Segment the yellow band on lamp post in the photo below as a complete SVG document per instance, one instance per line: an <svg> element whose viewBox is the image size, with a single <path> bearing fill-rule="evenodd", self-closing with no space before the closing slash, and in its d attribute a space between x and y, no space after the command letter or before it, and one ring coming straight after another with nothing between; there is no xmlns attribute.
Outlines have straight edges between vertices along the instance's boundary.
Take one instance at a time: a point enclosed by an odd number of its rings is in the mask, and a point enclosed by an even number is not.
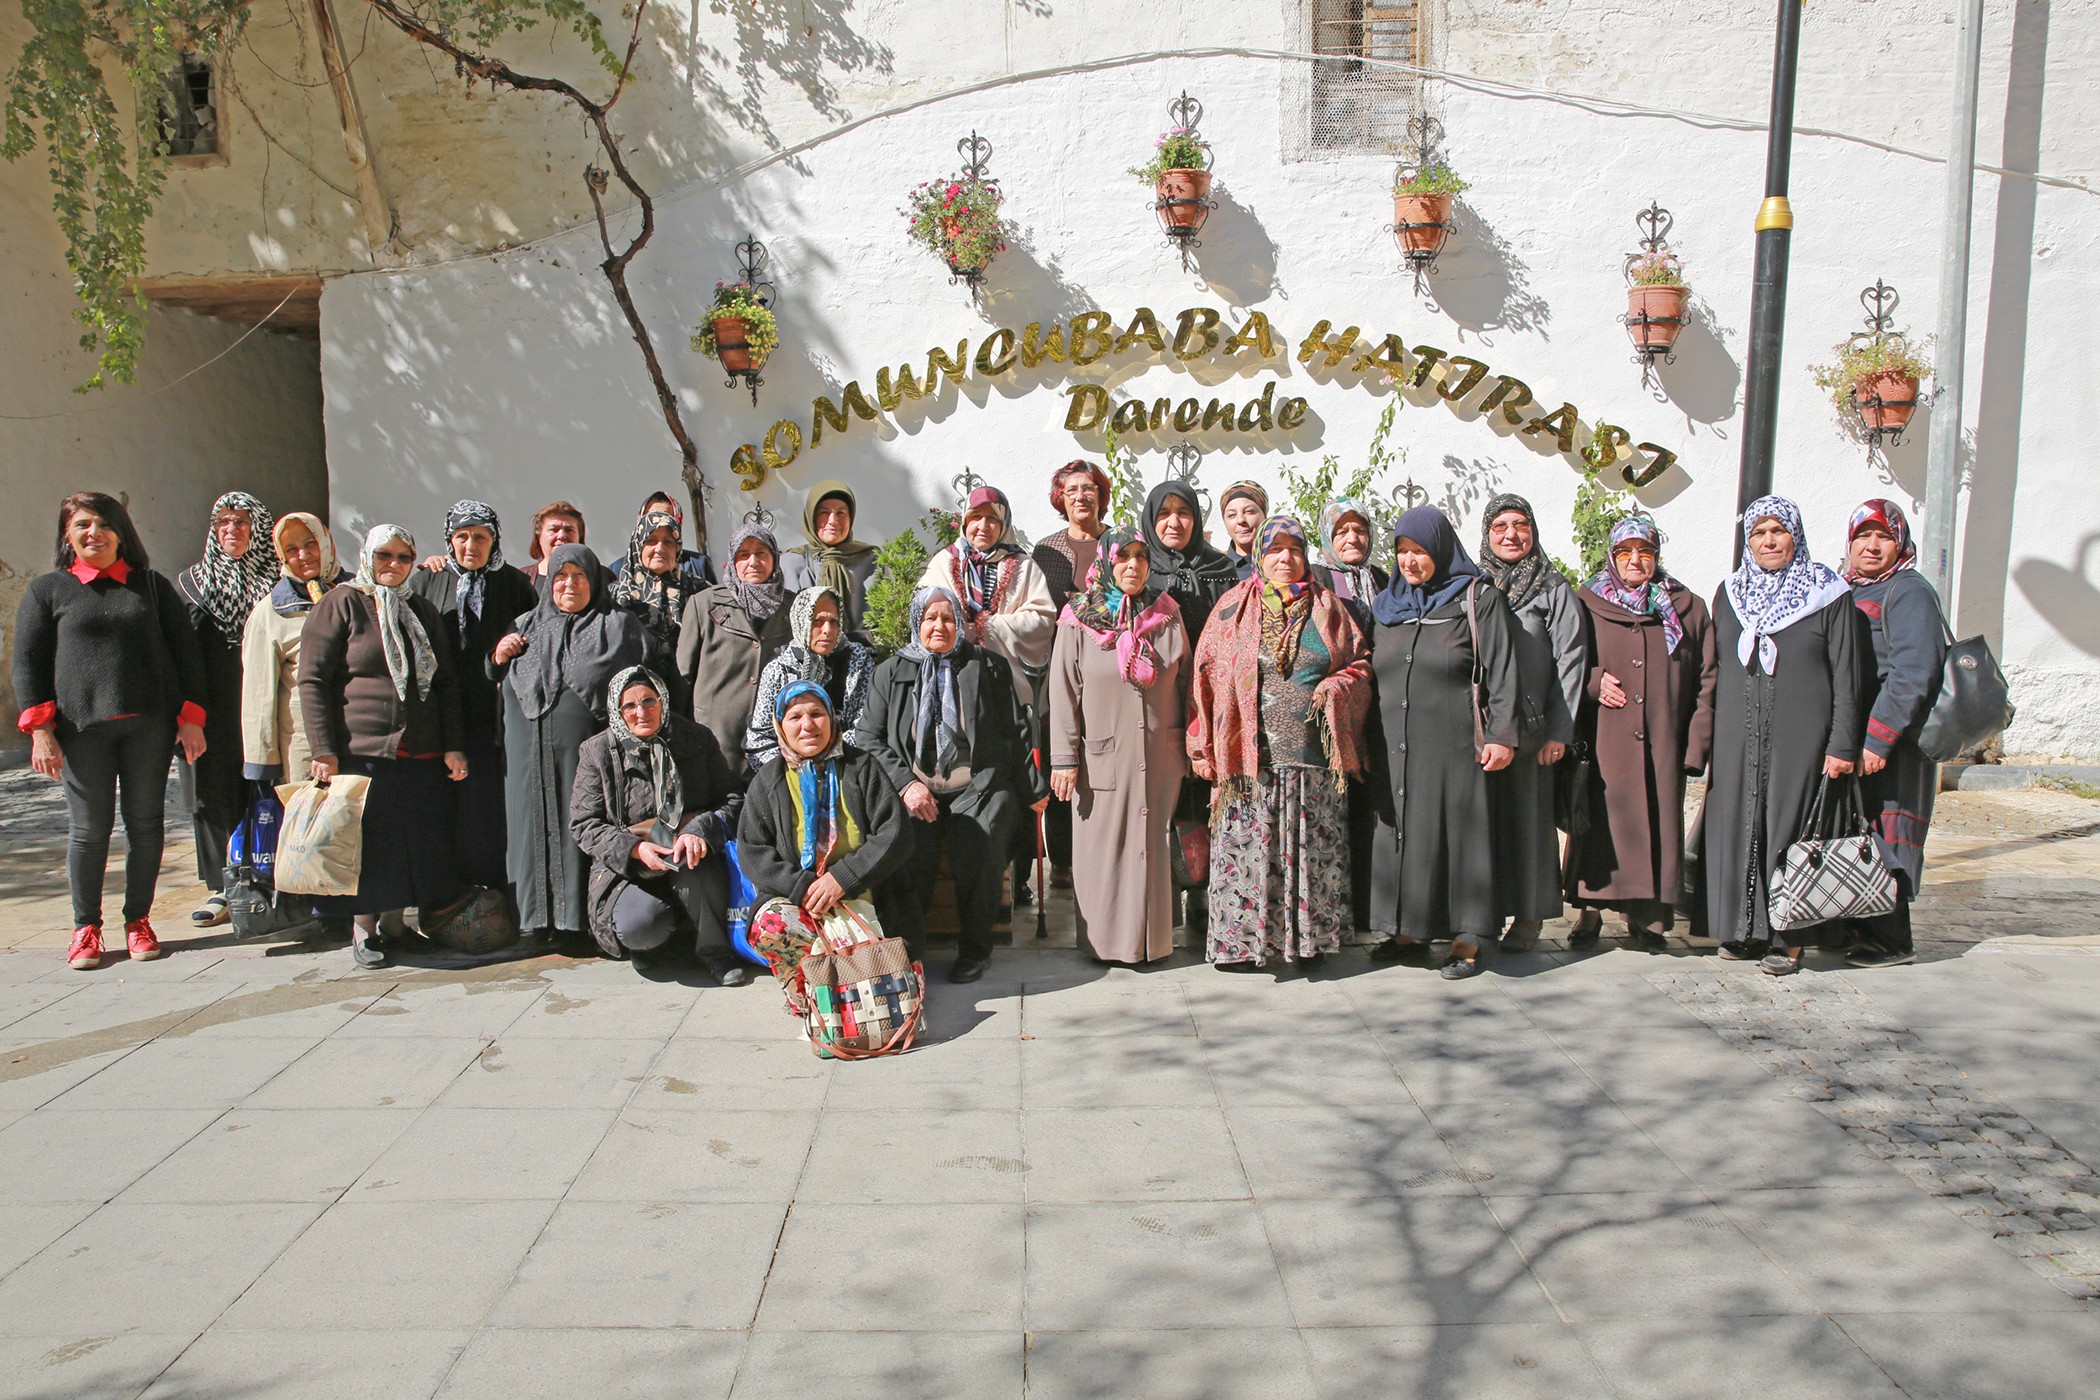
<svg viewBox="0 0 2100 1400"><path fill-rule="evenodd" d="M1787 198L1781 195L1765 199L1761 205L1754 226L1756 231L1760 232L1770 229L1790 229L1795 225Z"/></svg>

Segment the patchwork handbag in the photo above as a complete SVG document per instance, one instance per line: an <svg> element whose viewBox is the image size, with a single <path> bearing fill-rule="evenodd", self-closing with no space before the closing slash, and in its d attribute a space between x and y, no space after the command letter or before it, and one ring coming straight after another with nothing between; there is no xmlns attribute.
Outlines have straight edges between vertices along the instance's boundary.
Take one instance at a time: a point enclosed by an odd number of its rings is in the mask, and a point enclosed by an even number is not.
<svg viewBox="0 0 2100 1400"><path fill-rule="evenodd" d="M1800 835L1784 852L1781 868L1771 882L1768 900L1769 924L1774 931L1790 930L1840 919L1871 917L1892 912L1899 898L1896 877L1884 861L1866 821L1855 778L1843 778L1844 798L1834 813L1834 835L1825 824L1830 780L1824 776L1819 782Z"/></svg>
<svg viewBox="0 0 2100 1400"><path fill-rule="evenodd" d="M904 940L883 937L870 918L849 902L836 906L813 931L804 912L775 900L760 911L752 926L752 945L764 955L785 992L788 1010L799 1018L814 1052L824 1059L856 1060L901 1053L912 1046L924 1012L923 967L912 960Z"/></svg>

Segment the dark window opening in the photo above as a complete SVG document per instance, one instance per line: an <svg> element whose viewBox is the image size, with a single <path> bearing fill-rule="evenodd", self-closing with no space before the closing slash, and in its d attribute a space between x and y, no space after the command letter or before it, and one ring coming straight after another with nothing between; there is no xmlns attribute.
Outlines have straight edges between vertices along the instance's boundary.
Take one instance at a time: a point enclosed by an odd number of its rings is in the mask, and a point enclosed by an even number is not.
<svg viewBox="0 0 2100 1400"><path fill-rule="evenodd" d="M158 130L169 156L217 155L220 151L216 85L216 76L209 59L186 53L164 80L159 103Z"/></svg>

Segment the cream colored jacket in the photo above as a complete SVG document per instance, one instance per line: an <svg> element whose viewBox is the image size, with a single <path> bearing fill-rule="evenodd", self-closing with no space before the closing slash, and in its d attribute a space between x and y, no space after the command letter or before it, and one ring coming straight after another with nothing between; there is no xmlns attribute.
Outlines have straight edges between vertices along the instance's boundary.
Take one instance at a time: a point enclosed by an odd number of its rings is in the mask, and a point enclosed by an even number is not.
<svg viewBox="0 0 2100 1400"><path fill-rule="evenodd" d="M275 769L278 782L304 780L310 757L297 691L296 678L301 636L309 613L280 616L267 595L253 607L244 629L242 647L243 686L241 723L244 764L251 770L258 767Z"/></svg>

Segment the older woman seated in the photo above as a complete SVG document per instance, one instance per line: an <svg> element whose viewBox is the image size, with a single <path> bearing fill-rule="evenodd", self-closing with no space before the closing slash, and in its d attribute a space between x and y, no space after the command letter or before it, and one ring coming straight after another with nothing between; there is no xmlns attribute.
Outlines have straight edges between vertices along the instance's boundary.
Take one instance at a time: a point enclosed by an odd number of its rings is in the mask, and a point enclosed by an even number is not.
<svg viewBox="0 0 2100 1400"><path fill-rule="evenodd" d="M572 835L592 861L588 900L591 932L608 958L641 958L671 952L680 937L723 987L747 984L753 975L727 946L727 842L735 835L744 802L716 740L704 726L671 711L668 685L644 666L630 666L612 680L607 697L608 728L582 744L569 810Z"/></svg>

